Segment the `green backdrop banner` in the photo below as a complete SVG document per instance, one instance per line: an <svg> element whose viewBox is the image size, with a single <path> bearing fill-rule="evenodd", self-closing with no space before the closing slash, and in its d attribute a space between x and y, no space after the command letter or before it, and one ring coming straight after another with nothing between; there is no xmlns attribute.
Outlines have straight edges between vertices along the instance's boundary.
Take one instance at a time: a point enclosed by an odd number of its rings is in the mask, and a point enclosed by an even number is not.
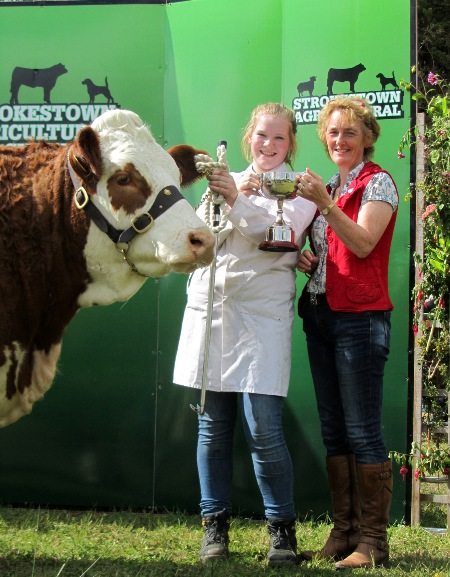
<svg viewBox="0 0 450 577"><path fill-rule="evenodd" d="M329 179L334 169L316 135L318 110L335 94L355 92L369 99L379 117L382 133L376 147L375 160L394 176L401 198L391 261L391 294L394 304L391 357L386 372L384 430L389 451L406 449L407 409L410 206L404 199L410 182L409 164L397 159L397 144L409 125L410 101L399 88L400 78L410 79L410 0L380 0L376 3L292 0L194 0L163 5L137 4L45 6L0 5L2 28L0 59L0 144L18 144L30 136L65 142L72 139L77 129L107 108L118 106L136 111L150 126L156 139L165 147L185 142L215 152L218 140L228 141L228 162L234 171L247 166L240 152L241 131L252 109L261 102L280 101L296 110L299 133L296 169L310 168ZM199 490L196 469L196 414L188 407L193 400L192 392L172 384L172 371L185 300L186 277L174 274L161 280L150 279L139 293L126 304L80 311L65 335L58 377L43 402L36 404L32 414L0 432L0 499L5 503L90 507L162 507L198 511ZM320 515L330 508L320 431L300 319L294 326L293 365L289 396L286 403L285 426L295 468L296 505L301 517L310 512ZM241 429L236 433L234 492L235 513L262 515L262 506ZM392 518L404 517L405 487L399 474L396 478ZM194 205L206 187L204 182L194 185L186 195ZM306 279L298 275L299 292Z"/></svg>

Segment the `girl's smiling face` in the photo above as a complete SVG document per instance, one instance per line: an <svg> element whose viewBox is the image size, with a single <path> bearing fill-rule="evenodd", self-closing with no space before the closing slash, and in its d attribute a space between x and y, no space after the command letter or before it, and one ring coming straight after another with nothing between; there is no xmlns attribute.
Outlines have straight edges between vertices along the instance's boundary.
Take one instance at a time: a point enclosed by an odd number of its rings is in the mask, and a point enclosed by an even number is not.
<svg viewBox="0 0 450 577"><path fill-rule="evenodd" d="M360 119L350 120L345 112L338 109L333 112L329 119L326 132L326 139L329 155L332 161L340 168L344 168L350 171L363 161L364 155L364 149L371 145L370 139L366 132L363 122Z"/></svg>
<svg viewBox="0 0 450 577"><path fill-rule="evenodd" d="M259 117L249 141L253 160L252 164L255 172L259 173L271 171L284 162L291 148L290 137L290 126L288 121L282 117L264 115Z"/></svg>

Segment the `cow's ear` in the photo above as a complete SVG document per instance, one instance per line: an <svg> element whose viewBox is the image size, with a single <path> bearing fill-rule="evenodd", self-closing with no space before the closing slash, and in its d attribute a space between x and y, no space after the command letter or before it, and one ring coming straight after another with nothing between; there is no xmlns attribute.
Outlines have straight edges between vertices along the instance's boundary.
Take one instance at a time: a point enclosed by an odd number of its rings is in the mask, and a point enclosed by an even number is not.
<svg viewBox="0 0 450 577"><path fill-rule="evenodd" d="M199 154L209 155L206 151L195 148L189 145L178 145L171 148L167 151L175 161L180 171L181 177L181 186L185 187L199 180L204 177L203 173L198 172L194 157Z"/></svg>
<svg viewBox="0 0 450 577"><path fill-rule="evenodd" d="M73 144L71 152L71 163L75 171L84 181L94 180L98 182L102 174L102 160L100 146L99 135L90 127L88 126L80 130Z"/></svg>

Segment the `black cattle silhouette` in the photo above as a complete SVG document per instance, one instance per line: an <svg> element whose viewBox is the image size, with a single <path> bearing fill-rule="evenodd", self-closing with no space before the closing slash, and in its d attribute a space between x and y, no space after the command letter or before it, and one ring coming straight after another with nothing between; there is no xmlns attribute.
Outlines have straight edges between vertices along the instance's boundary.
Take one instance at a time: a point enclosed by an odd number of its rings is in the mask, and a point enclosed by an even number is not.
<svg viewBox="0 0 450 577"><path fill-rule="evenodd" d="M355 66L350 68L340 69L330 68L328 73L327 84L327 95L333 95L333 84L335 81L342 82L349 82L350 86L350 92L355 93L355 84L358 79L360 73L366 70L365 65L359 64Z"/></svg>
<svg viewBox="0 0 450 577"><path fill-rule="evenodd" d="M18 93L21 86L24 85L33 88L39 87L43 88L44 100L47 104L51 104L50 94L55 85L58 78L62 75L68 72L66 67L60 63L48 68L36 69L18 67L14 68L11 80L11 94L10 105L19 104L18 99Z"/></svg>

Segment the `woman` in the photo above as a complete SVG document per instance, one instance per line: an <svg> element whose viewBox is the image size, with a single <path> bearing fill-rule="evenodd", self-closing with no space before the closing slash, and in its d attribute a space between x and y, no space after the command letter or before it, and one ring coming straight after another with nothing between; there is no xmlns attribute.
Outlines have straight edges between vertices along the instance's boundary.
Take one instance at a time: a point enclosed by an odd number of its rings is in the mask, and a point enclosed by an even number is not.
<svg viewBox="0 0 450 577"><path fill-rule="evenodd" d="M332 499L334 527L324 547L318 552L305 551L301 554L306 560L313 557L343 559L335 565L337 569L353 568L384 564L390 557L386 531L392 493L392 473L381 431L381 417L384 368L390 345L390 312L393 308L388 292L388 268L390 249L398 203L398 194L391 176L371 161L380 129L369 104L361 99L335 98L321 112L318 123L318 133L329 157L338 166L338 172L326 186L320 177L309 169L300 179L298 189L300 195L316 204L318 211L310 230L311 250L305 250L298 258L297 270L311 275L299 304L299 312L303 320L323 439L327 454L326 463Z"/></svg>
<svg viewBox="0 0 450 577"><path fill-rule="evenodd" d="M296 513L293 500L293 470L282 427L283 399L287 395L290 373L292 326L294 317L296 252L264 252L257 248L264 239L266 228L274 223L277 211L277 201L260 188L259 174L270 171L286 171L293 160L296 149L296 123L293 111L278 103L267 103L259 106L253 111L242 140L242 148L251 165L239 174L216 169L208 178L211 191L224 196L227 225L219 234L216 267L205 408L199 420L197 460L200 483L204 536L199 556L201 561L228 557L228 519L232 511L231 498L233 436L239 408L267 518L270 541L268 566L294 565L297 561L295 527ZM187 304L184 316L174 373L174 383L200 389L202 384L207 305L209 288L209 269L195 271L189 283ZM285 203L284 218L295 232L296 243L303 247L306 230L315 213L315 205L299 197Z"/></svg>

